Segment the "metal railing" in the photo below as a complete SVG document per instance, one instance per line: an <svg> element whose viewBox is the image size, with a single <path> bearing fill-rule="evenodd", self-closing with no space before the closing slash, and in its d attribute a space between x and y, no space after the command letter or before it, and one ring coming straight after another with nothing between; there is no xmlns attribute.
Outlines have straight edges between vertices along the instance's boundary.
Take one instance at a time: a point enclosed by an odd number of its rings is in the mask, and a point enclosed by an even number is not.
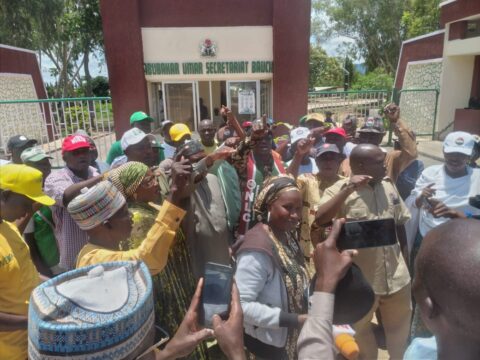
<svg viewBox="0 0 480 360"><path fill-rule="evenodd" d="M350 113L362 117L377 115L378 113L391 99L392 91L388 90L361 90L357 91L330 91L308 92L308 113L319 112L324 114L327 110L337 115L338 121L342 116Z"/></svg>
<svg viewBox="0 0 480 360"><path fill-rule="evenodd" d="M80 129L86 131L95 142L101 160L105 159L111 144L116 140L113 131L113 117L111 101L111 97L93 97L89 98L70 98L48 99L18 100L6 100L0 101L0 152L6 153L7 142L10 137L16 135L23 135L37 140L40 146L53 158L52 165L56 167L64 165L61 154L61 145L64 138Z"/></svg>

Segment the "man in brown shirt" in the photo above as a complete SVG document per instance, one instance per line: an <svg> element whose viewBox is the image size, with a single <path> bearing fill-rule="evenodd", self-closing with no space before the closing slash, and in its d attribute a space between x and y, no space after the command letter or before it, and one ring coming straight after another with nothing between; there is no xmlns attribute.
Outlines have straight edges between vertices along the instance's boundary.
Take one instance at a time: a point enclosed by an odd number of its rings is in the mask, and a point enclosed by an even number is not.
<svg viewBox="0 0 480 360"><path fill-rule="evenodd" d="M385 154L378 146L370 144L360 144L351 152L352 178L338 181L324 192L321 202L316 215L316 224L323 225L330 222L332 218L340 218L344 217L348 220L394 219L397 229L397 243L389 246L359 249L358 255L354 260L372 287L376 296L374 305L368 314L361 320L354 325L362 359L376 359L378 350L374 334L370 323L376 310L380 310L386 337L387 347L390 357L394 359L401 359L405 350L409 331L411 314L411 292L409 272L402 251L406 249L406 244L403 225L410 219L410 215L391 179L385 175Z"/></svg>

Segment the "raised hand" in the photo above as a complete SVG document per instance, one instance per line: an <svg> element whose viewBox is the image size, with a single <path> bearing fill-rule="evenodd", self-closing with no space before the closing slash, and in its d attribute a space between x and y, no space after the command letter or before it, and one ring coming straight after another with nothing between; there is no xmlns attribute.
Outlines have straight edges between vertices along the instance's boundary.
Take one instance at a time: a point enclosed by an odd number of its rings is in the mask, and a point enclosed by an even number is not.
<svg viewBox="0 0 480 360"><path fill-rule="evenodd" d="M398 120L400 116L400 109L395 103L391 103L384 107L384 113L391 123L396 123Z"/></svg>
<svg viewBox="0 0 480 360"><path fill-rule="evenodd" d="M310 150L311 150L314 143L314 139L312 138L308 138L306 139L302 139L298 141L296 151L296 155L303 157L304 156L308 154L309 154Z"/></svg>
<svg viewBox="0 0 480 360"><path fill-rule="evenodd" d="M350 177L350 179L348 185L350 187L354 190L361 188L367 185L372 179L372 177L367 175L354 175Z"/></svg>
<svg viewBox="0 0 480 360"><path fill-rule="evenodd" d="M202 330L198 324L198 309L200 302L201 294L203 283L203 278L199 280L199 281L194 295L189 308L183 320L173 338L168 343L164 350L161 353L160 359L174 359L187 356L204 340L213 337L214 333L213 330L204 328Z"/></svg>

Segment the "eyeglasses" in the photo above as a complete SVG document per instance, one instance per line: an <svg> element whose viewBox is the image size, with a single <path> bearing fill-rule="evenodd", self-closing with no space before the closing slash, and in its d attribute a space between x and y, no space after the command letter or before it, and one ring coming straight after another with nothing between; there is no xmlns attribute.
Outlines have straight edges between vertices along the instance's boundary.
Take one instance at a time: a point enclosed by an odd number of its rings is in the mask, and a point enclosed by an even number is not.
<svg viewBox="0 0 480 360"><path fill-rule="evenodd" d="M158 183L156 177L153 175L149 176L146 176L142 181L140 185L141 187L145 189L149 189L158 185Z"/></svg>

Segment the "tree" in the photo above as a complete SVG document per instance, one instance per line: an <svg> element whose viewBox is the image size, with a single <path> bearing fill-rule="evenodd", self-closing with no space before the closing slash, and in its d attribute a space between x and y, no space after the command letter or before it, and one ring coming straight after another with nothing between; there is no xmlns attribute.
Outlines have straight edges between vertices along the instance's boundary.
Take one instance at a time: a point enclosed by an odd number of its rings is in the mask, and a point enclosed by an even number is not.
<svg viewBox="0 0 480 360"><path fill-rule="evenodd" d="M84 69L86 84L86 95L92 95L89 65L90 54L96 51L103 52L101 20L99 9L98 0L0 0L0 42L17 46L38 50L40 54L44 54L55 64L51 72L57 79L55 86L55 96L65 97L72 94L74 86L81 86L81 69Z"/></svg>
<svg viewBox="0 0 480 360"><path fill-rule="evenodd" d="M408 0L406 3L405 10L402 17L402 25L407 38L411 38L425 34L437 30L439 26L439 21L440 11L439 4L440 0Z"/></svg>
<svg viewBox="0 0 480 360"><path fill-rule="evenodd" d="M364 75L360 74L355 82L352 87L353 90L388 90L392 89L394 80L393 75L389 74L382 68L378 68Z"/></svg>
<svg viewBox="0 0 480 360"><path fill-rule="evenodd" d="M328 56L326 52L320 47L312 46L310 50L310 58L309 81L309 87L311 88L319 86L341 86L343 81L343 72L342 67L336 58Z"/></svg>
<svg viewBox="0 0 480 360"><path fill-rule="evenodd" d="M347 91L352 85L354 83L357 81L358 75L354 65L350 57L346 56L345 58L344 65L344 90Z"/></svg>
<svg viewBox="0 0 480 360"><path fill-rule="evenodd" d="M401 44L404 37L401 24L405 0L314 0L313 5L315 11L323 12L331 23L331 28L322 37L343 35L353 39L356 43L360 56L364 58L368 71L381 67L385 69L387 73L393 74L396 70Z"/></svg>

